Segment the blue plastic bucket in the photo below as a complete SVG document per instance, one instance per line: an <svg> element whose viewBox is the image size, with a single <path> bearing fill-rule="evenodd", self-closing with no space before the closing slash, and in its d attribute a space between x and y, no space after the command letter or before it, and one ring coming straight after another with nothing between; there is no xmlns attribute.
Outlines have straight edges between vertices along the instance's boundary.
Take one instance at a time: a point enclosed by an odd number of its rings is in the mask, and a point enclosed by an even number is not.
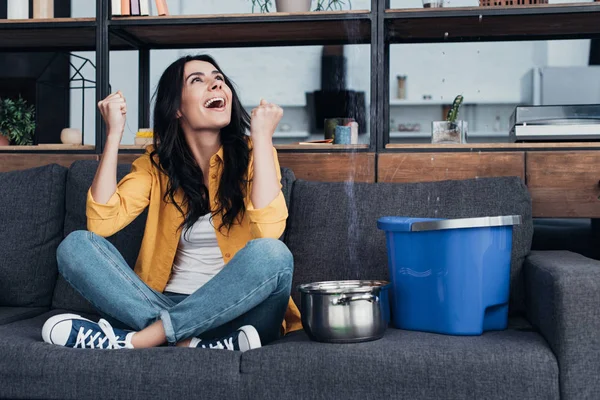
<svg viewBox="0 0 600 400"><path fill-rule="evenodd" d="M378 220L378 228L385 231L390 275L392 326L401 329L456 335L480 335L483 331L507 329L512 241L512 226L521 223L521 216L493 217L454 219L441 219L394 217L383 217Z"/></svg>

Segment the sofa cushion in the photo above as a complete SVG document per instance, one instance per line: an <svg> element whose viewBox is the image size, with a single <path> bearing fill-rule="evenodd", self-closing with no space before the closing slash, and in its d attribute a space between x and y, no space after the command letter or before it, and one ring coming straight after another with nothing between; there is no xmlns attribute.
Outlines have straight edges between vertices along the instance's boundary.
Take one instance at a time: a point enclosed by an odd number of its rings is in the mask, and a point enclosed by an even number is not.
<svg viewBox="0 0 600 400"><path fill-rule="evenodd" d="M67 211L64 226L64 233L65 237L73 231L87 229L86 208L87 191L91 185L98 166L98 161L76 161L70 168L67 179L66 198L66 207ZM147 215L147 209L124 229L107 239L119 250L130 266L134 267L140 248ZM95 308L69 285L62 276L58 276L53 302L53 308L60 308L89 313L96 313ZM295 177L291 170L282 167L282 190L288 204L291 194L291 190ZM131 169L131 164L119 164L117 171L118 180L122 179Z"/></svg>
<svg viewBox="0 0 600 400"><path fill-rule="evenodd" d="M181 399L185 398L238 399L243 395L240 389L240 352L207 349L185 349L170 347L128 350L95 350L71 349L42 342L41 330L45 321L51 316L66 311L55 310L35 318L0 326L0 392L0 398L58 398L65 399L104 398L134 398Z"/></svg>
<svg viewBox="0 0 600 400"><path fill-rule="evenodd" d="M57 274L56 249L62 238L64 215L65 181L68 169L56 164L51 164L46 166L24 170L0 173L0 306L13 306L46 307L50 305Z"/></svg>
<svg viewBox="0 0 600 400"><path fill-rule="evenodd" d="M0 307L0 325L11 323L17 321L34 317L48 311L48 308L44 307Z"/></svg>
<svg viewBox="0 0 600 400"><path fill-rule="evenodd" d="M480 336L452 336L388 329L381 340L355 344L327 344L310 341L303 331L294 332L280 341L242 355L241 368L244 390L250 398L273 399L289 398L326 399L548 399L559 399L558 365L553 353L540 335L526 328L522 330L512 329L495 332L487 332Z"/></svg>
<svg viewBox="0 0 600 400"><path fill-rule="evenodd" d="M300 305L300 295L296 289L298 284L317 281L355 279L389 279L385 233L377 228L377 218L384 216L399 216L455 218L507 215L521 215L524 223L514 228L511 271L511 314L523 312L523 286L521 270L524 259L530 250L532 237L531 200L525 185L516 177L506 177L424 183L397 184L383 183L325 183L297 180L294 185L286 242L294 256L295 268L292 292L296 304Z"/></svg>

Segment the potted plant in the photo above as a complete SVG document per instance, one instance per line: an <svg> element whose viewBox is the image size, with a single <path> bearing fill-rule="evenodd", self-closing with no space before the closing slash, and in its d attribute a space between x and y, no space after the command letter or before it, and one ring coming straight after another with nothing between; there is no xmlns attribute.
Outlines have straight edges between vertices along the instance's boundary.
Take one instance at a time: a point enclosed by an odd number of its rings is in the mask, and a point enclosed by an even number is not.
<svg viewBox="0 0 600 400"><path fill-rule="evenodd" d="M276 11L281 12L309 12L311 7L312 0L275 0ZM351 7L351 0L317 0L316 8L312 11L325 11L342 10L347 2L350 9ZM265 12L270 12L273 6L273 0L251 0L252 4L252 10L253 12L258 8L260 12L267 13Z"/></svg>
<svg viewBox="0 0 600 400"><path fill-rule="evenodd" d="M20 97L16 101L10 98L0 99L0 135L5 137L9 142L6 144L23 145L33 145L33 137L35 130L35 113L33 105L28 105L26 101Z"/></svg>
<svg viewBox="0 0 600 400"><path fill-rule="evenodd" d="M459 111L464 99L462 95L457 95L447 114L445 121L432 121L432 143L466 143L467 125L467 121L458 120Z"/></svg>

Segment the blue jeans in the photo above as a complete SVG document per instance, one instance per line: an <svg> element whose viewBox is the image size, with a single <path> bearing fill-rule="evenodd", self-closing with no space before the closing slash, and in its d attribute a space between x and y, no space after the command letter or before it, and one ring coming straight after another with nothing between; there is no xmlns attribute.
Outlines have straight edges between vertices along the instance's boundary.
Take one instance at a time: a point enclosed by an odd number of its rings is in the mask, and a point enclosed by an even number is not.
<svg viewBox="0 0 600 400"><path fill-rule="evenodd" d="M122 323L134 330L141 330L159 319L162 320L168 343L172 346L179 341L192 337L211 339L224 336L247 324L252 325L257 329L264 345L280 338L281 326L290 296L293 271L293 257L285 244L275 239L256 239L247 243L216 276L195 292L189 295L161 293L147 286L132 270L119 252L108 240L89 231L82 230L70 233L57 248L58 271L74 288L103 314Z"/></svg>

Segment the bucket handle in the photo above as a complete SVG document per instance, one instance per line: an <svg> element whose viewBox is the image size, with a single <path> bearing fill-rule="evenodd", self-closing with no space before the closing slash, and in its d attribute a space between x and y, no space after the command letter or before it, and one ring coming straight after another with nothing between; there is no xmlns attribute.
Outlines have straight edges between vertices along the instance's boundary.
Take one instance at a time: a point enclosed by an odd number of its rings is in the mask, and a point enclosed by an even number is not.
<svg viewBox="0 0 600 400"><path fill-rule="evenodd" d="M332 305L347 305L352 302L356 301L365 300L371 302L379 302L379 297L373 294L367 293L368 294L357 295L353 295L349 296L345 294L341 294L339 298L335 298L331 300Z"/></svg>

